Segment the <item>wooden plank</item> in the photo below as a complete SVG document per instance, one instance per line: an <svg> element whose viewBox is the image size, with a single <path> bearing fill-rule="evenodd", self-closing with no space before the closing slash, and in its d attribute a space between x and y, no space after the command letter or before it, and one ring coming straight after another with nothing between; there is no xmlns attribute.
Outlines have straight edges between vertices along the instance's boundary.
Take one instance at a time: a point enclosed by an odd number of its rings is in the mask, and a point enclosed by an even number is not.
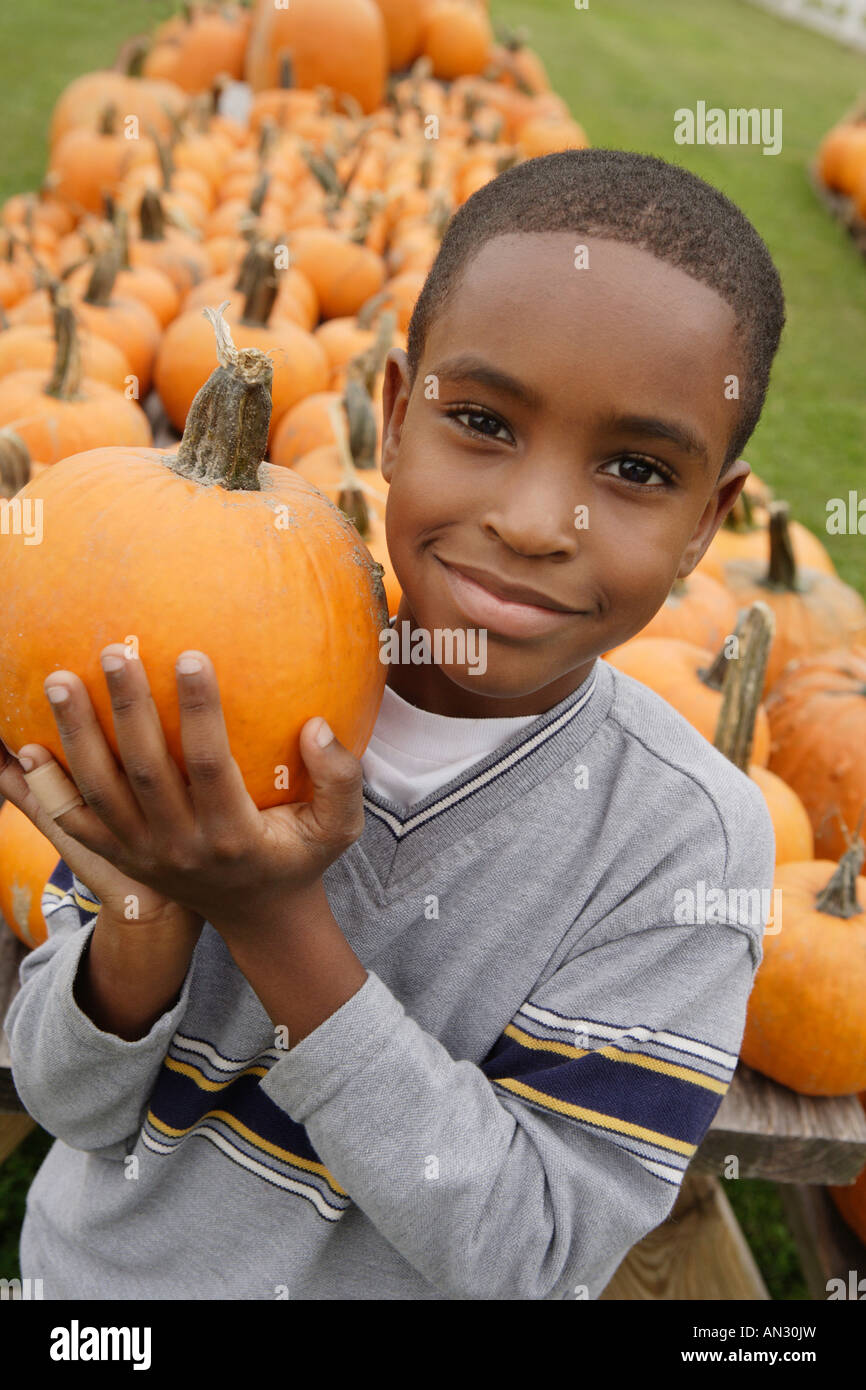
<svg viewBox="0 0 866 1390"><path fill-rule="evenodd" d="M718 1179L688 1170L670 1216L630 1251L599 1298L606 1300L700 1301L769 1300L769 1293Z"/></svg>
<svg viewBox="0 0 866 1390"><path fill-rule="evenodd" d="M732 1157L738 1161L738 1178L762 1178L785 1183L844 1184L854 1180L866 1163L866 1116L856 1096L834 1098L801 1096L750 1069L741 1061L711 1126L690 1166L690 1171L731 1176L725 1169Z"/></svg>
<svg viewBox="0 0 866 1390"><path fill-rule="evenodd" d="M23 1111L17 1114L0 1114L0 1165L14 1150L36 1127L35 1121Z"/></svg>
<svg viewBox="0 0 866 1390"><path fill-rule="evenodd" d="M0 915L0 1116L8 1112L21 1112L23 1107L14 1087L11 1070L11 1060L8 1043L2 1022L10 1005L20 986L18 972L21 961L27 953L27 948L12 933L4 919Z"/></svg>
<svg viewBox="0 0 866 1390"><path fill-rule="evenodd" d="M827 1284L830 1279L842 1279L847 1291L851 1270L855 1271L857 1279L866 1277L866 1246L844 1221L824 1186L788 1184L779 1187L779 1193L789 1225L795 1238L808 1288L813 1300L826 1300L828 1296Z"/></svg>

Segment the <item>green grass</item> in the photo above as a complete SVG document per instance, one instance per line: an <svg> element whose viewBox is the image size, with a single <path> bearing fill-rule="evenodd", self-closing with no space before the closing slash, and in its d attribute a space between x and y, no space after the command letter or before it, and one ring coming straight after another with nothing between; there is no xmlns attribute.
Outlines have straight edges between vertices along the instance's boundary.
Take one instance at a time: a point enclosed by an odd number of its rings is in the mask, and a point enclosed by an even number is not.
<svg viewBox="0 0 866 1390"><path fill-rule="evenodd" d="M805 171L822 136L866 86L864 58L817 34L782 22L740 0L605 0L579 12L566 0L493 0L494 18L529 27L554 83L595 145L641 150L683 165L719 188L743 209L769 247L784 284L789 317L761 422L746 452L754 468L826 543L842 577L866 595L863 537L826 536L826 500L863 488L863 450L866 439L866 265L849 238L815 199ZM0 7L0 198L38 186L47 165L46 133L53 103L65 84L84 71L111 64L121 41L153 26L177 7L169 0L34 0ZM772 1183L740 1181L725 1188L774 1299L808 1298L791 1237ZM702 101L722 107L782 108L784 149L776 157L764 156L758 146L681 146L674 143L674 110ZM0 1275L13 1276L17 1269L17 1242L26 1190L52 1140L39 1130L0 1169Z"/></svg>
<svg viewBox="0 0 866 1390"><path fill-rule="evenodd" d="M780 1197L774 1183L758 1179L722 1182L724 1194L728 1199L760 1271L772 1299L781 1301L810 1300L810 1295Z"/></svg>
<svg viewBox="0 0 866 1390"><path fill-rule="evenodd" d="M0 198L39 187L47 166L47 133L53 105L66 84L85 72L113 65L119 46L133 35L149 31L180 7L169 0L28 0L8 0L0 6L0 127L4 133L0 158Z"/></svg>

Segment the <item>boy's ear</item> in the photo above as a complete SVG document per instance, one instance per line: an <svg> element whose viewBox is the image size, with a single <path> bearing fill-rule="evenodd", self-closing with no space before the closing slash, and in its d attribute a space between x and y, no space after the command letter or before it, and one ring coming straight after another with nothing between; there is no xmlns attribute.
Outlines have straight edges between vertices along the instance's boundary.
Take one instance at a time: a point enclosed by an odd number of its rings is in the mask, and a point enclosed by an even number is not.
<svg viewBox="0 0 866 1390"><path fill-rule="evenodd" d="M716 486L682 557L677 573L677 578L684 578L691 574L705 553L719 528L730 511L751 473L751 468L745 459L739 459L729 466Z"/></svg>
<svg viewBox="0 0 866 1390"><path fill-rule="evenodd" d="M382 403L383 408L382 472L386 480L390 483L399 449L401 433L409 399L409 375L407 354L402 348L391 348L385 361Z"/></svg>

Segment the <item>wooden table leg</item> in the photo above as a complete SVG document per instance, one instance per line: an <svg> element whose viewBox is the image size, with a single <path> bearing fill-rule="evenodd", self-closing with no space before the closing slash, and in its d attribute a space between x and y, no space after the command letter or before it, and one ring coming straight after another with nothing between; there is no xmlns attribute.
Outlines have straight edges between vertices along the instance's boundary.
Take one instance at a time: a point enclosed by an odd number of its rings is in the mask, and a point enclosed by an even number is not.
<svg viewBox="0 0 866 1390"><path fill-rule="evenodd" d="M24 1111L16 1113L0 1113L0 1165L5 1160L36 1126L35 1121Z"/></svg>

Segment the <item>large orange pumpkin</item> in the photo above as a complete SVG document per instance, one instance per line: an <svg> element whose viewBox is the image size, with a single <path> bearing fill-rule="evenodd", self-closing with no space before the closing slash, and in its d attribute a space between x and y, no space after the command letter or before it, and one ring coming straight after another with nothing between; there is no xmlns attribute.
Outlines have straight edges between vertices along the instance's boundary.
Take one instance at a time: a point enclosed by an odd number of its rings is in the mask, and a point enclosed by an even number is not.
<svg viewBox="0 0 866 1390"><path fill-rule="evenodd" d="M217 315L220 363L194 404L183 441L176 451L104 448L66 459L26 485L20 496L44 500L44 546L7 545L4 550L4 619L0 633L0 736L13 750L35 741L69 770L42 685L48 673L68 668L84 681L111 750L118 755L111 708L98 654L107 643L135 639L172 756L185 774L174 664L183 649L200 649L210 657L216 670L232 753L258 808L312 798L312 786L300 755L299 734L305 721L320 714L356 757L363 752L375 722L387 672L379 660L379 633L388 623L381 576L352 526L317 490L289 471L262 463L269 426L271 363L261 352L236 350Z"/></svg>
<svg viewBox="0 0 866 1390"><path fill-rule="evenodd" d="M294 0L284 9L271 3L259 7L254 19L247 55L246 76L255 91L279 87L281 59L287 55L291 60L294 85L307 89L323 85L354 98L366 113L374 112L384 101L388 62L388 45L384 19L374 0Z"/></svg>
<svg viewBox="0 0 866 1390"><path fill-rule="evenodd" d="M82 378L74 311L67 301L58 297L55 316L57 346L53 370L48 378L44 370L34 369L11 373L0 380L0 426L11 426L24 442L33 458L51 465L71 453L98 447L108 437L123 445L149 445L152 441L150 425L141 406L102 381Z"/></svg>
<svg viewBox="0 0 866 1390"><path fill-rule="evenodd" d="M292 264L302 271L312 283L318 297L322 316L327 319L356 315L367 301L382 289L385 279L385 267L381 257L369 248L353 241L345 234L326 228L303 228L292 232L289 242Z"/></svg>
<svg viewBox="0 0 866 1390"><path fill-rule="evenodd" d="M762 959L749 997L741 1055L746 1064L799 1093L816 1096L848 1095L866 1088L866 879L858 875L863 859L863 842L858 840L837 864L827 860L782 864L776 871L774 886L781 891L781 931L764 936Z"/></svg>
<svg viewBox="0 0 866 1390"><path fill-rule="evenodd" d="M866 646L852 646L793 662L767 695L766 709L770 724L771 741L769 767L798 793L808 811L815 835L815 854L824 859L838 859L846 848L848 838L866 804Z"/></svg>
<svg viewBox="0 0 866 1390"><path fill-rule="evenodd" d="M382 13L386 29L390 69L397 70L408 68L421 52L426 11L430 4L430 0L376 0L376 4Z"/></svg>
<svg viewBox="0 0 866 1390"><path fill-rule="evenodd" d="M750 475L746 485L696 568L695 573L707 574L725 585L728 562L735 560L754 560L767 563L770 553L770 541L768 504L772 500L768 495L761 501L761 492L755 485L754 475ZM829 553L815 534L796 520L788 519L788 531L796 563L835 576L836 570Z"/></svg>
<svg viewBox="0 0 866 1390"><path fill-rule="evenodd" d="M866 1246L866 1168L865 1166L855 1183L847 1186L839 1185L831 1185L827 1189L833 1202L840 1214L848 1225ZM861 1105L866 1113L866 1091L858 1096Z"/></svg>
<svg viewBox="0 0 866 1390"><path fill-rule="evenodd" d="M235 80L242 79L250 22L249 14L235 6L225 6L221 11L198 8L187 9L185 21L172 30L155 34L156 41L144 59L142 70L144 77L174 82L187 93L205 92L223 73Z"/></svg>
<svg viewBox="0 0 866 1390"><path fill-rule="evenodd" d="M314 337L288 318L272 321L272 312L278 291L278 278L273 268L273 249L260 252L245 299L238 297L226 314L239 348L254 348L272 353L273 367L271 436L275 431L283 415L302 398L328 388L329 370L326 354ZM194 397L207 378L212 360L211 331L200 310L190 310L176 319L163 336L155 368L155 382L168 416L177 429L183 429Z"/></svg>
<svg viewBox="0 0 866 1390"><path fill-rule="evenodd" d="M766 695L791 660L818 654L836 647L866 642L866 604L856 591L836 577L797 564L792 548L788 526L788 505L783 502L772 502L769 507L770 521L770 565L754 560L730 561L725 569L725 582L742 608L760 598L774 610L776 629L767 669L764 690Z"/></svg>
<svg viewBox="0 0 866 1390"><path fill-rule="evenodd" d="M28 947L33 948L47 940L47 925L41 910L41 899L46 884L61 857L57 849L14 803L7 801L0 809L0 912L13 933Z"/></svg>
<svg viewBox="0 0 866 1390"><path fill-rule="evenodd" d="M433 74L437 79L452 80L463 76L480 74L490 61L493 49L493 33L489 18L482 7L467 0L433 0L426 12L422 37L423 51L431 61Z"/></svg>
<svg viewBox="0 0 866 1390"><path fill-rule="evenodd" d="M54 334L50 325L24 324L11 327L0 333L0 379L13 372L37 369L49 372L56 358L56 343ZM131 370L129 363L122 351L114 344L96 334L80 333L80 340L82 368L84 376L102 381L121 392L125 390Z"/></svg>
<svg viewBox="0 0 866 1390"><path fill-rule="evenodd" d="M719 649L726 636L733 632L737 616L737 604L733 597L717 582L705 575L695 572L682 579L676 579L663 605L636 637L672 637L712 650Z"/></svg>

